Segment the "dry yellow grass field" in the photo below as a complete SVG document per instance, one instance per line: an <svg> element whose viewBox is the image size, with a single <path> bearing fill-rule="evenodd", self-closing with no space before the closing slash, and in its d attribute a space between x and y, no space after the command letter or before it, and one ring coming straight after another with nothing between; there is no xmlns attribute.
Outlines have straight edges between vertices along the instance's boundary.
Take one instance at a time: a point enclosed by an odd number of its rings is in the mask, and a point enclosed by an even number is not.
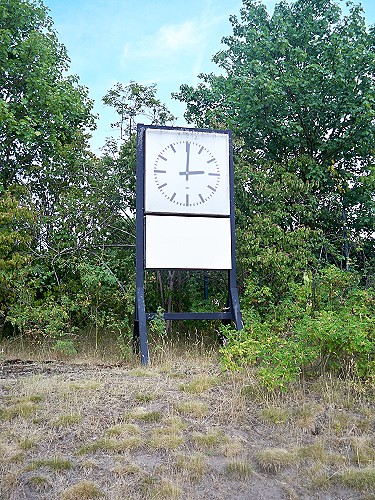
<svg viewBox="0 0 375 500"><path fill-rule="evenodd" d="M328 377L302 382L285 394L268 393L261 388L254 372L230 373L221 371L216 351L199 348L174 352L164 346L148 368L141 367L136 358L126 362L106 363L94 356L62 360L57 357L48 361L41 356L27 360L10 356L5 348L0 365L0 498L5 500L32 499L262 499L375 499L375 413L373 388Z"/></svg>

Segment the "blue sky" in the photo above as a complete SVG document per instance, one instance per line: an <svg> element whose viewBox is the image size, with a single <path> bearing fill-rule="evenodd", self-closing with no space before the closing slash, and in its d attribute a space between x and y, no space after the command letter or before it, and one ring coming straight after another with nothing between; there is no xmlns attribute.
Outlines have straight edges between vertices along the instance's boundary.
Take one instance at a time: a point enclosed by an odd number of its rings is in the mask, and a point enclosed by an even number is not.
<svg viewBox="0 0 375 500"><path fill-rule="evenodd" d="M109 126L116 118L112 110L101 103L101 98L117 81L126 84L131 80L145 84L157 83L159 97L177 117L176 125L185 125L183 115L185 108L183 104L171 99L171 93L177 91L182 83L195 85L200 72L216 71L216 67L211 61L212 56L221 48L221 38L231 33L230 14L238 15L242 4L240 0L142 0L44 0L44 4L49 8L60 42L66 46L71 62L70 73L79 75L81 83L89 88L91 98L95 100L95 112L99 114L98 127L94 133L91 143L94 151L98 153L107 136L118 137L118 132ZM363 0L367 24L375 24L375 0ZM263 0L271 14L276 0Z"/></svg>

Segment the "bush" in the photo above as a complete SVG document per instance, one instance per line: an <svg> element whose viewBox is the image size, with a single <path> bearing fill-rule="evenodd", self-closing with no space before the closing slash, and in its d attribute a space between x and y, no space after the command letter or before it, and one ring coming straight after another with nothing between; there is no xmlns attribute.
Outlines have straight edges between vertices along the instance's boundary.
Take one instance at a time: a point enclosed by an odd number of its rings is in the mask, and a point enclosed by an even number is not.
<svg viewBox="0 0 375 500"><path fill-rule="evenodd" d="M256 365L262 384L268 388L285 390L290 382L296 381L303 372L317 374L324 370L329 370L345 376L357 376L363 379L373 380L375 371L375 299L373 290L359 290L357 276L353 273L344 272L330 266L313 280L306 277L303 284L290 286L290 294L267 314L260 315L252 305L244 309L244 330L237 332L227 327L222 330L223 336L227 339L227 343L221 350L223 364L226 369L235 370L247 365Z"/></svg>

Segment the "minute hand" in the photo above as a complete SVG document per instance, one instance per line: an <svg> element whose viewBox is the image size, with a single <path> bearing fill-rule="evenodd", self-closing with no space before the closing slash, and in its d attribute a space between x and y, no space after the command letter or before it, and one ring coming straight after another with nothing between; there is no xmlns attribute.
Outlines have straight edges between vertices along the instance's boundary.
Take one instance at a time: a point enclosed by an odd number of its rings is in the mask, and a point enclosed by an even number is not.
<svg viewBox="0 0 375 500"><path fill-rule="evenodd" d="M180 174L178 175L183 175L187 176L192 175L203 174L206 172L204 171L183 171L178 173Z"/></svg>

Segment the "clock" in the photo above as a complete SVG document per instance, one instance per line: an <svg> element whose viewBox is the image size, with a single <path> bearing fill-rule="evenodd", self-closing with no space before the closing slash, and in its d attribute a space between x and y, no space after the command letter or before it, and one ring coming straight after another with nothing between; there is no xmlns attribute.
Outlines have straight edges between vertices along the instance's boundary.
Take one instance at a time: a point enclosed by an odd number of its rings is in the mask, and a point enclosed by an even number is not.
<svg viewBox="0 0 375 500"><path fill-rule="evenodd" d="M150 128L146 130L145 175L145 213L199 214L206 215L229 215L229 142L227 134L216 132L201 132L194 129L154 129Z"/></svg>

